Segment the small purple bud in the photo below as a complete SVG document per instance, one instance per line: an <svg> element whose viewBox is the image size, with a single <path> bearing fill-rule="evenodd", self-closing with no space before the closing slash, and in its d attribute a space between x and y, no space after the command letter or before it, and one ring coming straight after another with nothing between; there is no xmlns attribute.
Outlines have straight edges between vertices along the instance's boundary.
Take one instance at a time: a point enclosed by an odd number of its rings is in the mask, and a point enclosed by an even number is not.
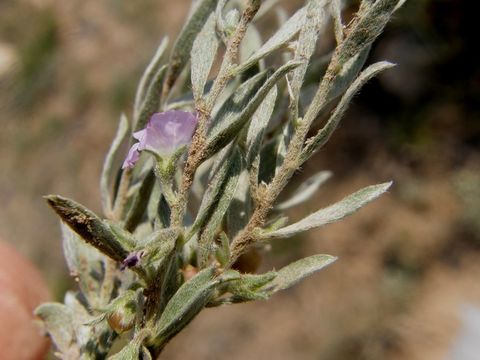
<svg viewBox="0 0 480 360"><path fill-rule="evenodd" d="M143 251L139 251L137 252L133 252L131 253L124 259L120 268L121 271L125 270L126 268L130 268L134 267L138 265L144 253Z"/></svg>
<svg viewBox="0 0 480 360"><path fill-rule="evenodd" d="M146 149L156 153L163 157L167 157L171 155L180 148L190 143L194 132L198 122L197 116L192 113L178 110L174 110L160 113L155 113L150 119L146 127L139 131L134 133L133 137L139 141L132 146L124 163L122 168L131 168L139 158L139 152Z"/></svg>

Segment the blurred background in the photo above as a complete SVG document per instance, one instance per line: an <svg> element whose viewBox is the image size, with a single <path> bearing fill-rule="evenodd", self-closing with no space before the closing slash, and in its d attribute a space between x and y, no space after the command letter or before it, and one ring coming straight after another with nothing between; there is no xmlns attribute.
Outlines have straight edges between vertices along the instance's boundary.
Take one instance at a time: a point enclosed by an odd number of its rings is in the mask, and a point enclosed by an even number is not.
<svg viewBox="0 0 480 360"><path fill-rule="evenodd" d="M267 302L260 302L204 311L164 352L167 359L373 359L469 359L464 351L471 344L479 344L480 278L480 73L477 35L470 25L477 21L474 2L466 0L410 0L397 14L372 50L369 62L386 59L400 64L369 84L359 93L331 142L307 164L288 190L320 168L332 170L335 175L308 204L289 212L293 221L363 186L393 179L395 183L390 193L344 221L312 232L306 236L276 243L262 264L262 270L281 266L294 259L320 252L340 256L336 264ZM98 1L0 0L0 236L37 264L58 300L73 285L63 261L58 221L42 199L43 194L58 193L80 201L93 210L100 210L98 181L104 155L112 138L121 112L130 110L137 80L164 33L174 39L189 9L189 0L104 0ZM296 8L300 1L283 1L289 10ZM355 10L354 3L345 13Z"/></svg>

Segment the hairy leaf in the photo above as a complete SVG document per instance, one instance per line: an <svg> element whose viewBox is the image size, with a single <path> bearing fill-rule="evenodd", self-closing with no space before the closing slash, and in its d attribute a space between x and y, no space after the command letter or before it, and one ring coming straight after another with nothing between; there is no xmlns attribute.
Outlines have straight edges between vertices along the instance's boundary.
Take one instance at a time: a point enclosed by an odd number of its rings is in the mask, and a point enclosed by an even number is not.
<svg viewBox="0 0 480 360"><path fill-rule="evenodd" d="M134 119L138 118L139 113L141 105L144 100L148 90L155 76L160 68L162 64L162 57L168 45L168 37L163 38L154 55L144 72L137 87L135 98L134 107Z"/></svg>
<svg viewBox="0 0 480 360"><path fill-rule="evenodd" d="M306 8L301 8L286 22L283 25L268 41L245 62L239 65L235 70L236 74L246 70L263 58L271 53L287 44L290 40L294 38L304 23L306 15Z"/></svg>
<svg viewBox="0 0 480 360"><path fill-rule="evenodd" d="M45 197L48 203L66 224L79 235L83 240L114 260L121 262L128 254L127 250L121 245L112 232L109 226L90 210L72 200L56 195L50 195Z"/></svg>
<svg viewBox="0 0 480 360"><path fill-rule="evenodd" d="M350 195L336 203L320 210L293 224L275 231L262 234L263 239L282 238L290 237L314 228L338 221L347 216L352 214L362 207L378 197L388 190L392 183L388 182L382 184L369 186L358 191Z"/></svg>
<svg viewBox="0 0 480 360"><path fill-rule="evenodd" d="M136 122L134 127L135 131L137 131L145 127L147 123L150 118L159 108L161 100L161 85L164 79L167 69L166 64L158 69L156 74L154 76L147 91L146 91L144 99L140 107L137 119L135 119Z"/></svg>
<svg viewBox="0 0 480 360"><path fill-rule="evenodd" d="M275 85L268 93L267 95L253 115L248 130L246 142L247 153L246 156L247 166L250 166L254 160L259 154L266 129L273 112L277 96L277 88Z"/></svg>
<svg viewBox="0 0 480 360"><path fill-rule="evenodd" d="M101 175L100 184L102 203L103 210L105 214L109 214L112 210L112 204L109 187L112 176L112 168L114 160L123 142L128 134L129 128L128 119L123 113L120 118L119 126L117 132L111 145L107 153L104 163Z"/></svg>
<svg viewBox="0 0 480 360"><path fill-rule="evenodd" d="M287 200L275 206L275 209L282 211L290 208L300 204L306 201L311 199L320 186L324 184L333 174L329 171L322 171L307 179L305 182L300 185L291 197Z"/></svg>
<svg viewBox="0 0 480 360"><path fill-rule="evenodd" d="M191 53L191 58L192 68L191 73L192 89L194 97L197 101L202 97L207 80L218 49L219 41L215 30L216 24L214 12L212 13L204 25L202 29L194 41Z"/></svg>
<svg viewBox="0 0 480 360"><path fill-rule="evenodd" d="M278 291L287 289L313 273L322 269L334 262L338 258L328 255L314 255L294 262L284 267L277 272L276 273L276 277L270 282L263 287L263 291L267 292L268 294L272 294Z"/></svg>
<svg viewBox="0 0 480 360"><path fill-rule="evenodd" d="M183 28L175 43L169 62L170 65L165 80L165 85L167 89L170 89L187 63L188 62L194 41L197 35L201 30L215 8L217 4L218 0L199 0L194 3L190 16Z"/></svg>
<svg viewBox="0 0 480 360"><path fill-rule="evenodd" d="M370 66L362 72L349 88L338 104L334 112L325 125L313 138L308 140L306 145L301 155L301 161L304 162L317 150L326 144L326 143L337 127L347 108L354 95L362 88L364 84L379 73L394 66L395 65L387 62L379 62Z"/></svg>
<svg viewBox="0 0 480 360"><path fill-rule="evenodd" d="M199 265L202 269L208 262L209 256L213 253L214 249L213 245L215 238L215 234L222 221L235 193L242 168L242 159L238 150L235 149L231 157L227 158L224 165L228 167L225 180L221 186L218 196L218 201L209 210L209 217L208 221L201 231L198 246L198 257Z"/></svg>
<svg viewBox="0 0 480 360"><path fill-rule="evenodd" d="M219 112L217 121L213 125L208 136L206 149L205 153L210 156L229 143L251 119L253 114L271 89L283 76L298 66L300 62L290 62L281 67L265 81L265 72L259 74L240 86L238 90Z"/></svg>

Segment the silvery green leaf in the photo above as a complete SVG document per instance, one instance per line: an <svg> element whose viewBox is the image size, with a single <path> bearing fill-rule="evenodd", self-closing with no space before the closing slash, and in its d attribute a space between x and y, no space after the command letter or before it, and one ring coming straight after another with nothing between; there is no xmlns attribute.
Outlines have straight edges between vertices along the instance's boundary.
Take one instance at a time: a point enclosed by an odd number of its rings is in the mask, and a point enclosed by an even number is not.
<svg viewBox="0 0 480 360"><path fill-rule="evenodd" d="M192 89L194 97L197 102L203 96L205 85L217 52L219 41L215 30L216 22L214 12L209 17L205 24L193 43L191 54L191 73Z"/></svg>
<svg viewBox="0 0 480 360"><path fill-rule="evenodd" d="M209 216L214 209L221 195L222 188L230 168L228 160L229 156L231 153L231 147L226 147L218 154L215 162L213 163L208 182L209 184L204 194L195 220L193 224L186 234L185 239L189 240L199 229L205 225L208 220Z"/></svg>
<svg viewBox="0 0 480 360"><path fill-rule="evenodd" d="M215 11L215 15L216 23L218 29L221 34L223 40L226 41L228 36L227 33L227 26L225 20L223 16L223 11L226 4L227 0L219 0L216 7Z"/></svg>
<svg viewBox="0 0 480 360"><path fill-rule="evenodd" d="M263 1L262 5L256 15L254 19L257 22L262 19L264 15L268 14L270 10L280 2L280 0L267 0Z"/></svg>
<svg viewBox="0 0 480 360"><path fill-rule="evenodd" d="M179 256L173 249L170 253L165 256L161 263L161 270L158 271L161 273L160 302L158 309L155 309L156 315L157 320L160 313L161 315L167 304L177 291L179 289L180 283L178 273L179 275Z"/></svg>
<svg viewBox="0 0 480 360"><path fill-rule="evenodd" d="M288 209L292 207L300 204L312 198L320 186L324 184L333 174L329 171L322 171L314 175L309 178L299 186L292 196L287 200L275 206L275 209L281 211Z"/></svg>
<svg viewBox="0 0 480 360"><path fill-rule="evenodd" d="M277 291L284 290L294 285L306 277L324 268L334 262L338 258L328 255L314 255L294 262L284 267L276 272L276 277L270 282L265 285L262 290L269 294L277 293Z"/></svg>
<svg viewBox="0 0 480 360"><path fill-rule="evenodd" d="M48 203L66 224L79 235L84 241L93 246L106 255L116 261L123 261L128 254L127 250L120 244L112 232L109 226L95 214L80 204L66 198L56 195L50 195L45 197Z"/></svg>
<svg viewBox="0 0 480 360"><path fill-rule="evenodd" d="M264 239L281 238L287 238L314 228L320 227L324 225L338 221L347 216L352 214L362 207L375 199L387 191L393 182L386 183L366 187L348 196L336 203L320 210L308 216L296 223L272 232L264 233L260 236Z"/></svg>
<svg viewBox="0 0 480 360"><path fill-rule="evenodd" d="M237 187L239 176L242 170L242 159L238 150L234 149L233 153L230 157L226 159L225 164L228 168L226 172L226 177L219 190L218 201L209 209L208 220L204 227L202 227L198 244L198 260L200 268L205 267L211 254L215 251L213 246L217 229L220 225L235 193Z"/></svg>
<svg viewBox="0 0 480 360"><path fill-rule="evenodd" d="M144 256L148 258L150 262L154 262L163 258L167 256L174 249L178 233L175 229L169 228L154 231L151 234L144 238L137 244L136 251L145 251L146 254Z"/></svg>
<svg viewBox="0 0 480 360"><path fill-rule="evenodd" d="M324 145L328 140L337 127L347 108L354 95L359 91L364 84L379 73L394 66L395 65L387 62L380 62L371 65L361 73L348 89L338 104L335 110L323 128L319 130L317 134L312 138L308 140L304 149L302 152L301 157L302 162L306 161L313 153Z"/></svg>
<svg viewBox="0 0 480 360"><path fill-rule="evenodd" d="M272 115L277 97L277 88L275 85L269 92L253 115L248 130L246 142L247 153L246 156L247 166L250 166L255 158L260 152L262 143L267 126Z"/></svg>
<svg viewBox="0 0 480 360"><path fill-rule="evenodd" d="M394 10L395 11L396 11L402 7L406 2L408 0L400 0Z"/></svg>
<svg viewBox="0 0 480 360"><path fill-rule="evenodd" d="M293 136L295 131L295 127L293 121L289 121L284 124L282 133L279 137L278 145L277 150L276 156L275 175L279 172L282 165L286 156L290 142Z"/></svg>
<svg viewBox="0 0 480 360"><path fill-rule="evenodd" d="M232 302L242 302L256 300L263 300L268 298L269 294L265 292L262 288L267 286L273 282L277 275L277 272L271 272L267 273L258 275L246 274L241 275L240 279L232 281L227 284L227 291L233 295Z"/></svg>
<svg viewBox="0 0 480 360"><path fill-rule="evenodd" d="M147 211L148 219L151 223L152 222L157 218L157 214L159 206L159 204L161 196L161 190L159 182L155 182L152 191L147 207Z"/></svg>
<svg viewBox="0 0 480 360"><path fill-rule="evenodd" d="M112 178L112 168L115 157L119 150L121 145L125 139L128 134L129 128L128 120L124 113L120 118L119 126L117 132L111 145L107 153L102 170L100 184L102 203L103 210L105 214L111 213L112 209L112 203L110 193L109 185Z"/></svg>
<svg viewBox="0 0 480 360"><path fill-rule="evenodd" d="M330 12L332 16L334 25L334 31L337 44L340 44L343 40L344 35L343 34L343 27L341 15L342 7L342 0L329 0L330 6Z"/></svg>
<svg viewBox="0 0 480 360"><path fill-rule="evenodd" d="M224 232L221 232L219 238L219 243L216 250L216 258L222 266L226 266L230 261L230 247L229 240L227 236Z"/></svg>
<svg viewBox="0 0 480 360"><path fill-rule="evenodd" d="M226 217L226 233L232 238L242 229L246 226L253 210L253 204L250 195L249 176L248 170L244 169L240 175L238 183L237 189L228 209Z"/></svg>
<svg viewBox="0 0 480 360"><path fill-rule="evenodd" d="M93 359L104 358L109 351L112 344L116 336L112 329L103 321L98 322L96 318L89 314L87 310L79 299L81 295L70 292L65 295L64 303L68 307L72 314L76 346L80 347L80 357L72 357L64 356L65 359L77 358L84 359ZM105 306L106 302L96 305L90 305L98 308Z"/></svg>
<svg viewBox="0 0 480 360"><path fill-rule="evenodd" d="M135 131L137 131L145 127L148 121L153 114L159 109L161 98L162 84L167 70L167 66L165 65L159 68L156 73L153 77L138 111L138 117L134 119L135 123L134 127Z"/></svg>
<svg viewBox="0 0 480 360"><path fill-rule="evenodd" d="M140 222L141 222L147 208L150 197L151 199L152 190L156 182L156 178L153 169L143 179L140 187L134 196L133 201L129 209L125 220L124 227L127 231L132 232L134 231Z"/></svg>
<svg viewBox="0 0 480 360"><path fill-rule="evenodd" d="M361 51L356 55L347 61L343 66L341 71L337 75L333 81L331 85L331 89L329 90L327 102L328 101L332 100L343 94L357 77L364 65L368 57L370 50L370 45Z"/></svg>
<svg viewBox="0 0 480 360"><path fill-rule="evenodd" d="M163 197L163 194L160 198L158 209L158 215L159 225L164 228L168 228L170 226L170 222L171 210L169 205L164 195Z"/></svg>
<svg viewBox="0 0 480 360"><path fill-rule="evenodd" d="M366 11L362 13L360 18L354 24L353 28L349 30L347 37L344 40L339 51L336 59L339 65L341 66L364 49L372 44L375 39L380 35L399 3L399 0L378 0L373 3Z"/></svg>
<svg viewBox="0 0 480 360"><path fill-rule="evenodd" d="M295 52L294 60L298 61L302 61L304 62L292 72L292 78L290 84L291 98L291 120L295 121L298 116L298 104L300 92L310 59L315 50L319 32L326 22L326 13L325 9L326 4L326 0L310 0L306 6L306 14L304 23L300 31Z"/></svg>
<svg viewBox="0 0 480 360"><path fill-rule="evenodd" d="M68 358L68 356L78 356L75 358L79 358L79 350L76 344L74 322L71 310L61 303L45 303L36 308L35 313L43 322L46 330L50 336L59 352L61 352L64 358Z"/></svg>
<svg viewBox="0 0 480 360"><path fill-rule="evenodd" d="M164 344L186 326L205 306L211 298L216 282L214 278L215 272L213 266L200 271L198 274L183 284L173 296L167 304L159 320L155 326L156 337L150 341L155 345L160 346Z"/></svg>
<svg viewBox="0 0 480 360"><path fill-rule="evenodd" d="M129 251L133 250L136 245L136 241L133 235L127 230L123 227L122 228L121 224L113 221L108 220L104 220L104 221L109 227L112 232L123 248Z"/></svg>
<svg viewBox="0 0 480 360"><path fill-rule="evenodd" d="M261 87L268 77L268 71L264 71L249 79L239 86L236 90L225 102L215 115L212 121L212 124L209 130L209 142L214 144L210 146L212 154L219 150L238 134L241 127L237 125L234 130L228 133L228 129L234 124L239 122L238 120L250 101ZM214 147L216 141L220 143L218 147ZM219 134L223 136L216 136L215 134Z"/></svg>
<svg viewBox="0 0 480 360"><path fill-rule="evenodd" d="M101 287L102 267L102 260L103 256L93 247L87 244L69 227L65 223L61 222L61 228L63 240L63 248L66 261L71 274L78 279L78 283L81 291L91 306L97 306L99 301L99 296Z"/></svg>
<svg viewBox="0 0 480 360"><path fill-rule="evenodd" d="M275 9L276 24L280 27L285 23L287 22L290 16L290 15L283 7L277 6ZM292 60L294 55L292 51L282 51L281 53L282 63L287 63L287 62ZM287 45L290 49L294 48L296 44L292 42Z"/></svg>
<svg viewBox="0 0 480 360"><path fill-rule="evenodd" d="M189 17L175 43L169 61L170 66L165 79L165 85L167 89L171 88L180 73L185 67L190 58L190 54L192 49L193 43L197 35L201 30L212 12L215 10L218 0L199 0L194 3Z"/></svg>
<svg viewBox="0 0 480 360"><path fill-rule="evenodd" d="M305 20L306 14L306 8L304 7L299 10L286 22L283 25L268 41L245 62L239 65L234 71L237 73L243 72L271 53L287 44L300 30Z"/></svg>
<svg viewBox="0 0 480 360"><path fill-rule="evenodd" d="M148 351L148 350L144 345L141 350L142 352L142 360L153 360L150 351Z"/></svg>
<svg viewBox="0 0 480 360"><path fill-rule="evenodd" d="M154 55L144 72L137 87L135 98L134 107L134 118L138 118L139 113L141 105L150 86L153 79L161 66L162 57L168 45L168 37L163 38Z"/></svg>
<svg viewBox="0 0 480 360"><path fill-rule="evenodd" d="M134 341L131 341L117 353L113 355L108 357L108 360L139 360L140 358L140 353L142 349L142 345Z"/></svg>
<svg viewBox="0 0 480 360"><path fill-rule="evenodd" d="M205 191L209 181L209 172L212 167L215 157L212 157L203 162L199 167L196 172L194 180L192 186L192 192L196 200L200 202L203 199Z"/></svg>
<svg viewBox="0 0 480 360"><path fill-rule="evenodd" d="M253 114L264 99L273 86L289 72L299 66L301 62L293 62L293 61L284 65L277 70L269 77L265 80L265 72L260 73L241 85L229 101L227 101L217 115L217 119L212 126L207 137L207 144L205 153L210 156L229 143L251 119Z"/></svg>
<svg viewBox="0 0 480 360"><path fill-rule="evenodd" d="M244 62L257 51L262 45L262 39L260 34L254 24L250 24L246 32L243 40L240 45L240 63ZM261 68L263 71L262 67Z"/></svg>

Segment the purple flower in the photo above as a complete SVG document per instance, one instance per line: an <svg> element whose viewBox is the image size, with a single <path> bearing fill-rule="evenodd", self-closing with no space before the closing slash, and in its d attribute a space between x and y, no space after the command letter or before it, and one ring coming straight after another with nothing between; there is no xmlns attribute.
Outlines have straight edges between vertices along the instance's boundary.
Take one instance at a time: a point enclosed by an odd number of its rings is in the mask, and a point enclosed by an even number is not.
<svg viewBox="0 0 480 360"><path fill-rule="evenodd" d="M131 268L137 266L140 262L141 259L145 252L141 251L137 251L139 252L133 252L131 253L124 259L120 268L122 271L126 268Z"/></svg>
<svg viewBox="0 0 480 360"><path fill-rule="evenodd" d="M140 151L147 150L151 151L163 157L167 157L171 155L180 148L190 143L198 121L197 116L189 112L175 110L159 113L155 113L150 119L146 127L139 131L134 133L133 137L139 141L131 147L122 167L123 169L133 167L138 160Z"/></svg>

